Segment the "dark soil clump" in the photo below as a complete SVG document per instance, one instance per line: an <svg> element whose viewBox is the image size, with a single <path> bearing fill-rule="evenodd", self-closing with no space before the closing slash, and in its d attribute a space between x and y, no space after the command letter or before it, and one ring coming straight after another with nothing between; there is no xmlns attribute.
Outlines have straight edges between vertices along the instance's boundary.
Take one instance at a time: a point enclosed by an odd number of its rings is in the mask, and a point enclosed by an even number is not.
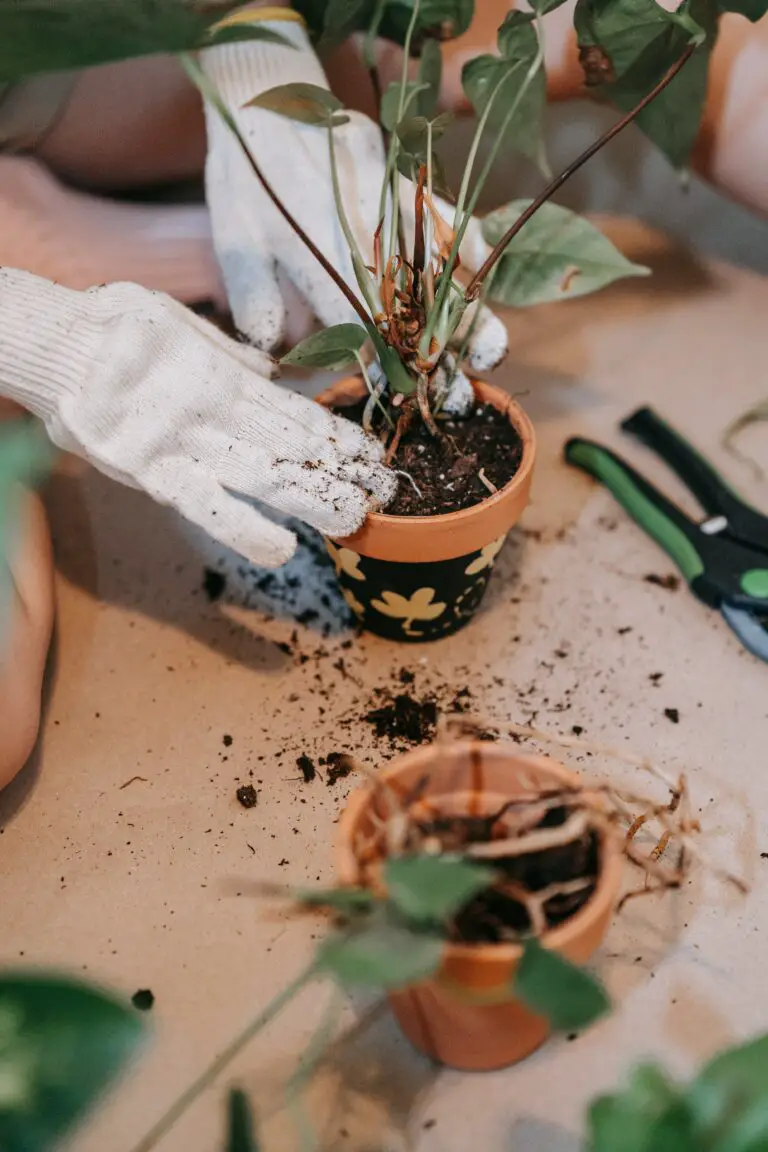
<svg viewBox="0 0 768 1152"><path fill-rule="evenodd" d="M326 784L329 786L335 785L338 781L349 776L353 770L353 762L349 756L345 754L337 752L332 752L327 755L324 762L327 767L326 778Z"/></svg>
<svg viewBox="0 0 768 1152"><path fill-rule="evenodd" d="M236 797L241 806L247 809L255 807L258 801L258 795L257 791L253 785L240 786L236 791Z"/></svg>
<svg viewBox="0 0 768 1152"><path fill-rule="evenodd" d="M138 1011L149 1011L153 1007L155 1000L153 992L148 989L141 989L134 993L131 999L132 1004Z"/></svg>
<svg viewBox="0 0 768 1152"><path fill-rule="evenodd" d="M405 477L400 478L398 492L386 509L387 514L402 516L425 516L451 513L475 506L489 497L492 488L499 489L508 483L519 469L523 450L522 440L506 415L489 405L479 405L468 419L439 421L443 436L438 440L433 437L419 418L414 418L411 427L403 437L392 464L394 468L408 473L416 487ZM364 402L337 410L339 415L361 424ZM485 476L488 484L483 483L480 472Z"/></svg>
<svg viewBox="0 0 768 1152"><path fill-rule="evenodd" d="M304 783L310 783L316 778L317 772L315 765L308 755L302 754L296 761L298 767L302 775Z"/></svg>
<svg viewBox="0 0 768 1152"><path fill-rule="evenodd" d="M391 701L365 714L363 718L366 722L373 725L377 738L386 737L393 741L402 740L414 745L424 743L431 739L434 734L438 718L438 705L434 697L429 696L420 700L406 693L401 693L394 696Z"/></svg>

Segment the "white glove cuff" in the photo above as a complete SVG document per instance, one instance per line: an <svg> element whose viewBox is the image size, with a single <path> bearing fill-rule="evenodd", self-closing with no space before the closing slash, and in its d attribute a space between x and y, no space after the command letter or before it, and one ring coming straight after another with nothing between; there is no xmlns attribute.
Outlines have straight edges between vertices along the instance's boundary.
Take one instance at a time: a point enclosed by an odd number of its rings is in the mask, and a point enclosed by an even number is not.
<svg viewBox="0 0 768 1152"><path fill-rule="evenodd" d="M296 82L310 83L326 88L328 84L323 70L311 45L308 33L302 22L274 20L263 22L263 26L277 32L294 46L286 47L266 41L248 41L207 49L199 54L201 65L232 112L236 115L250 99L275 86Z"/></svg>
<svg viewBox="0 0 768 1152"><path fill-rule="evenodd" d="M78 393L103 339L103 321L94 295L69 290L22 271L4 268L0 272L0 394L14 401L50 425L64 396Z"/></svg>

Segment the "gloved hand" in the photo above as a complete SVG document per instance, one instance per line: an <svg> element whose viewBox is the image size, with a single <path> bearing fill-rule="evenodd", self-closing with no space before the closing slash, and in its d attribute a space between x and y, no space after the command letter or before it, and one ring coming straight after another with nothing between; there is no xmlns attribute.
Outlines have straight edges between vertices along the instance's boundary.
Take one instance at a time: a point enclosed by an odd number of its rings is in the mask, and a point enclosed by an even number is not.
<svg viewBox="0 0 768 1152"><path fill-rule="evenodd" d="M333 536L349 535L359 527L368 511L386 504L393 496L397 479L381 465L382 445L348 422L335 417L313 402L269 382L274 363L262 352L236 343L168 297L127 283L76 293L26 273L4 269L0 271L0 392L42 419L54 443L89 460L104 473L176 509L215 538L258 564L275 568L289 559L296 547L295 535L261 515L247 500L256 498Z"/></svg>
<svg viewBox="0 0 768 1152"><path fill-rule="evenodd" d="M325 326L356 319L347 301L271 202L215 108L207 107L208 148L206 187L214 240L236 326L261 348L273 349L285 334L286 308L280 281L282 276L295 287ZM248 100L272 87L298 81L329 87L302 23L278 19L265 24L290 40L294 47L254 41L208 49L200 55L202 66L234 118L263 172L289 210L350 286L357 290L351 259L338 220L331 183L327 133L318 127L300 124L261 109L242 107ZM385 159L380 130L372 120L352 110L349 123L334 130L341 188L349 220L365 260L371 264ZM470 365L478 372L488 371L502 359L507 349L507 333L502 323L485 308L469 350ZM477 270L489 252L478 221L471 222L459 254L468 270ZM402 202L406 234L414 232L414 187L405 180ZM451 223L454 210L443 202L440 210Z"/></svg>

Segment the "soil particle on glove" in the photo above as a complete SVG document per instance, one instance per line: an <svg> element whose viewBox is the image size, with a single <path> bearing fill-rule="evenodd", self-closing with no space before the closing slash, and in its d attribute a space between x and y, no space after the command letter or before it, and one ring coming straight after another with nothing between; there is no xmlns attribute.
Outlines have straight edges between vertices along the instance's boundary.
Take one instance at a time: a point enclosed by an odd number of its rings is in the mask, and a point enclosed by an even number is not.
<svg viewBox="0 0 768 1152"><path fill-rule="evenodd" d="M480 477L481 472L493 488L499 489L508 483L519 469L523 451L522 439L506 415L489 405L479 405L467 419L440 421L441 439L434 438L420 419L414 419L410 428L404 435L391 466L407 473L411 480L401 476L396 497L386 508L388 515L423 516L450 513L475 506L490 496L490 490ZM339 414L360 425L365 402L337 410Z"/></svg>
<svg viewBox="0 0 768 1152"><path fill-rule="evenodd" d="M131 999L132 1004L138 1011L148 1011L153 1007L155 1000L153 992L148 989L140 989L134 993Z"/></svg>
<svg viewBox="0 0 768 1152"><path fill-rule="evenodd" d="M258 801L258 793L253 785L245 785L237 788L236 793L236 798L242 807L248 809L255 807Z"/></svg>
<svg viewBox="0 0 768 1152"><path fill-rule="evenodd" d="M232 746L233 742L233 737L228 734L224 734L222 738L222 742L224 746L228 748Z"/></svg>
<svg viewBox="0 0 768 1152"><path fill-rule="evenodd" d="M673 723L678 725L680 718L680 714L678 708L664 708L664 716Z"/></svg>

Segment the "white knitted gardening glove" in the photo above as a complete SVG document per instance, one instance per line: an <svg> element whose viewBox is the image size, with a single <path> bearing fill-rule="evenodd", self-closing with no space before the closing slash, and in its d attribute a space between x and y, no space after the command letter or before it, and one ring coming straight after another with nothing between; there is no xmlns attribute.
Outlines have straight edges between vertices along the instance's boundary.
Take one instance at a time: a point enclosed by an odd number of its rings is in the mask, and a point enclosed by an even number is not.
<svg viewBox="0 0 768 1152"><path fill-rule="evenodd" d="M83 293L71 291L24 272L0 268L0 392L42 419L53 442L83 457L106 474L173 507L218 540L258 564L275 568L290 558L296 547L294 534L263 517L247 500L256 498L333 536L349 535L361 525L367 512L386 503L394 494L397 478L381 465L382 446L351 423L335 417L315 403L270 382L273 363L266 354L233 341L169 297L131 284L117 284Z"/></svg>
<svg viewBox="0 0 768 1152"><path fill-rule="evenodd" d="M293 284L325 326L356 318L348 302L271 202L242 154L240 146L214 108L206 107L208 138L206 187L215 244L236 326L261 348L274 349L285 333L286 307L280 284L281 275ZM293 44L294 48L258 40L208 49L200 57L203 68L236 121L260 167L285 205L345 280L357 292L351 259L337 216L331 182L327 132L322 128L301 124L262 109L242 107L249 99L275 86L300 81L328 88L326 77L300 21L276 20L265 23ZM379 201L385 162L380 129L368 118L352 110L349 123L334 130L341 188L349 220L366 263L373 264L373 238L378 222ZM477 372L486 372L502 359L507 349L507 329L485 308L469 351L470 366ZM468 270L477 270L489 252L478 221L471 222L459 255ZM414 232L414 185L404 180L402 201L406 234ZM443 201L438 206L448 221L452 223L453 209Z"/></svg>

